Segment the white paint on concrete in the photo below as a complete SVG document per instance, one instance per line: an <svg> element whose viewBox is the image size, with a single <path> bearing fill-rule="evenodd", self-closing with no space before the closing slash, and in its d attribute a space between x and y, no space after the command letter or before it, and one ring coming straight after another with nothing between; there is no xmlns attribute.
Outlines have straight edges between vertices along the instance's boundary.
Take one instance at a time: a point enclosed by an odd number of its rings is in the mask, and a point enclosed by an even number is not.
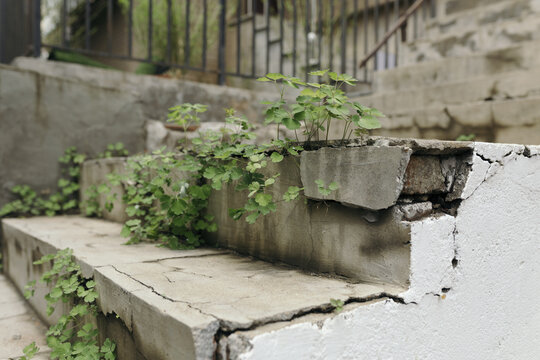
<svg viewBox="0 0 540 360"><path fill-rule="evenodd" d="M411 230L411 287L403 296L405 303L399 303L389 300L359 307L318 323L310 322L296 324L265 333L251 335L244 353L238 357L244 360L275 359L535 359L540 355L540 305L538 305L540 273L540 163L537 147L530 147L527 156L523 155L523 147L508 147L495 144L476 144L472 172L467 184L466 198L459 207L456 218L444 217L415 222Z"/></svg>

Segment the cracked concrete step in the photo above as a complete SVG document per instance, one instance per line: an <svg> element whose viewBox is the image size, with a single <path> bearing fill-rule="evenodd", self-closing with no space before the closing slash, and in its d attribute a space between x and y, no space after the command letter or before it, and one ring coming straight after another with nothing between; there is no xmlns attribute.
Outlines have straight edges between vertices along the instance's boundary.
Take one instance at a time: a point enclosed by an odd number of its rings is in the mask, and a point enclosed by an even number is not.
<svg viewBox="0 0 540 360"><path fill-rule="evenodd" d="M220 338L227 342L227 334L237 330L254 330L261 326L300 318L311 313L327 313L331 308L329 302L332 297L353 303L348 306L361 306L362 302L390 297L395 299L404 289L400 287L362 283L350 283L343 280L311 275L290 267L271 264L217 249L202 249L187 251L174 251L157 247L152 244L122 245L126 240L120 236L121 224L70 215L56 218L4 219L2 223L4 238L5 270L20 290L28 280L39 277L46 270L46 266L32 266L32 261L44 254L68 247L73 248L75 260L82 266L84 276L96 279L99 297L99 305L105 315L97 322L104 335L112 338L117 342L119 359L212 359L218 350ZM45 289L39 287L30 303L41 315L46 310L42 297ZM331 317L332 313L321 316Z"/></svg>
<svg viewBox="0 0 540 360"><path fill-rule="evenodd" d="M36 360L43 360L48 359L49 350L46 345L45 336L47 329L28 305L23 297L17 290L6 276L0 273L0 360L6 360L19 357L23 355L22 349L34 341L41 351L33 358Z"/></svg>
<svg viewBox="0 0 540 360"><path fill-rule="evenodd" d="M378 109L387 114L402 112L414 109L427 108L443 105L455 105L479 101L518 98L524 98L530 96L540 95L540 68L527 71L521 70L503 73L495 76L485 76L471 77L465 80L422 87L414 89L407 89L391 92L385 92L374 95L356 98L355 100Z"/></svg>
<svg viewBox="0 0 540 360"><path fill-rule="evenodd" d="M375 132L380 135L390 136L396 133L401 134L405 131L412 131L414 136L420 131L439 131L431 136L443 139L454 139L461 134L473 132L477 135L477 139L507 143L540 143L540 96L510 99L502 99L491 101L479 101L453 105L440 104L426 108L420 108L386 114L386 118L381 119L382 129Z"/></svg>
<svg viewBox="0 0 540 360"><path fill-rule="evenodd" d="M408 176L421 179L420 184L432 184L428 192L424 186L408 189L406 193L422 196L445 196L452 192L459 193L459 187L452 187L453 179L452 174L458 171L456 165L445 171L438 165L439 175L411 171L407 165L411 156L418 157L422 163L433 159L424 157L426 148L414 145L415 140L394 143L396 139L381 139L379 143L368 137L349 144L346 148L304 152L298 160L289 156L279 163L269 163L265 174L281 174L272 188L274 199L280 198L290 186L304 187L306 196L323 201L314 182L320 178L327 184L334 181L340 184L338 190L331 194L332 202L276 202L277 211L260 218L251 226L243 220L235 221L228 214L228 209L241 207L246 199L229 184L219 191L213 191L210 197L207 212L214 216L218 232L206 234L207 242L267 261L282 262L316 273L333 274L360 281L395 284L406 287L408 280L410 225L394 207L401 195L403 186ZM123 171L126 159L89 160L83 164L81 172L81 193L91 185L98 185L107 181L107 173ZM455 159L459 164L471 153L469 144L436 142L438 150L429 153L439 158L437 164L444 159ZM125 207L119 197L113 206L117 214L105 213L107 219L117 221L121 220L116 215L124 213ZM330 171L336 167L347 171ZM445 180L442 185L439 180L441 175Z"/></svg>
<svg viewBox="0 0 540 360"><path fill-rule="evenodd" d="M422 62L375 73L374 87L377 92L390 92L455 82L466 80L472 77L485 76L496 76L506 72L540 68L540 41L530 41L496 50L458 57L450 57L433 61Z"/></svg>

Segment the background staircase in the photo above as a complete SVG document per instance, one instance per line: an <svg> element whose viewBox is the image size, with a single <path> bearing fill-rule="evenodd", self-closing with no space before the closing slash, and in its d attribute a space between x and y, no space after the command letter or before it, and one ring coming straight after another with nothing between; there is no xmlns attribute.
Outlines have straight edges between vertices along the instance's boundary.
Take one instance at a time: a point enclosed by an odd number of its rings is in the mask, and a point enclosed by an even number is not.
<svg viewBox="0 0 540 360"><path fill-rule="evenodd" d="M466 1L456 0L442 3L438 16L427 23L427 29L422 37L407 44L404 50L402 62L405 66L376 73L372 94L357 98L360 102L376 107L387 115L378 134L390 136L432 138L452 140L463 134L475 134L477 140L516 143L536 144L540 143L540 48L540 0Z"/></svg>

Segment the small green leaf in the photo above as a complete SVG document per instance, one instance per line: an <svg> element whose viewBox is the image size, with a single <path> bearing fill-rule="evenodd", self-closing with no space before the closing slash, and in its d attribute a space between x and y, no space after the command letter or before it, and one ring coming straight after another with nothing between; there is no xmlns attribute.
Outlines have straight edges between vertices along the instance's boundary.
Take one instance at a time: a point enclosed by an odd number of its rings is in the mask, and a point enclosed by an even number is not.
<svg viewBox="0 0 540 360"><path fill-rule="evenodd" d="M250 224L254 224L258 218L260 214L257 212L253 212L246 217L246 221Z"/></svg>
<svg viewBox="0 0 540 360"><path fill-rule="evenodd" d="M277 152L273 152L270 157L272 162L277 163L281 162L284 158L284 156Z"/></svg>
<svg viewBox="0 0 540 360"><path fill-rule="evenodd" d="M365 129L370 130L381 128L381 125L378 119L374 117L369 116L365 116L360 118L356 125Z"/></svg>
<svg viewBox="0 0 540 360"><path fill-rule="evenodd" d="M321 76L325 75L328 71L328 69L324 70L322 70L314 71L310 72L309 75L316 76Z"/></svg>
<svg viewBox="0 0 540 360"><path fill-rule="evenodd" d="M267 75L266 73L266 78L270 79L271 80L275 80L284 79L287 77L279 73L268 73Z"/></svg>
<svg viewBox="0 0 540 360"><path fill-rule="evenodd" d="M297 119L289 117L287 117L282 119L282 123L286 126L287 129L291 130L295 130L300 128L301 127L301 123Z"/></svg>
<svg viewBox="0 0 540 360"><path fill-rule="evenodd" d="M269 205L272 200L272 195L264 193L258 193L255 198L255 201L261 206L265 207Z"/></svg>

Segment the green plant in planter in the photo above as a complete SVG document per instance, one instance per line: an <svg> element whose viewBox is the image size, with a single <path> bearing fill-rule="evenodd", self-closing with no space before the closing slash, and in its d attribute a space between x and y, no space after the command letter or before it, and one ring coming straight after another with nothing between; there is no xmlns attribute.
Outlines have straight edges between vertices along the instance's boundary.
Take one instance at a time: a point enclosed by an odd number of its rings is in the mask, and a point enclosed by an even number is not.
<svg viewBox="0 0 540 360"><path fill-rule="evenodd" d="M325 139L332 122L341 122L344 127L342 141L349 139L352 134L361 134L380 126L377 117L383 115L378 111L350 101L340 87L344 84L353 84L356 80L349 76L325 71L318 71L311 74L315 76L328 75L334 84L306 83L297 78L276 74L269 74L258 80L276 83L280 88L280 100L267 103L265 124L278 124L277 138L268 144L249 144L255 137L250 123L245 118L236 116L233 110L227 110L225 120L228 126L219 131L211 131L191 140L191 147L180 147L180 156L161 151L135 159L130 163L131 173L118 183L131 184L126 187L124 200L128 206L127 213L133 218L127 221L122 232L131 243L147 240L155 241L172 248L191 248L204 244L204 232L217 230L211 217L205 214L211 190L219 190L228 183L247 197L243 207L229 210L229 215L236 220L243 218L249 223L254 223L262 215L275 211L277 201L292 201L298 198L304 189L291 185L280 199L274 199L271 189L280 173L270 174L265 170L269 163L279 163L288 155L296 156L304 148L295 141L300 140L299 133L309 141L317 138L322 133ZM169 119L184 127L199 122L198 114L206 111L206 106L198 104L185 104L171 108ZM286 104L284 93L286 87L304 88L294 104ZM278 138L280 125L296 132L295 140ZM327 185L320 181L317 183L320 193L327 194L338 189L338 184L332 183ZM178 179L179 172L184 175Z"/></svg>
<svg viewBox="0 0 540 360"><path fill-rule="evenodd" d="M350 101L345 92L339 88L345 84L353 86L358 81L347 74L339 74L325 70L311 72L310 75L321 77L327 76L334 84L305 82L295 77L291 77L276 73L271 73L257 80L264 82L273 82L279 86L280 100L273 102L265 102L268 106L266 113L265 124L278 124L278 139L280 124L288 129L295 131L296 140L299 140L298 131L304 136L305 141L319 140L322 132L324 140L328 141L332 123L339 122L343 125L342 141L349 140L352 134L360 135L381 127L378 118L385 116L375 109L364 106L357 102ZM304 88L296 99L296 103L288 105L284 99L285 86L297 89Z"/></svg>

